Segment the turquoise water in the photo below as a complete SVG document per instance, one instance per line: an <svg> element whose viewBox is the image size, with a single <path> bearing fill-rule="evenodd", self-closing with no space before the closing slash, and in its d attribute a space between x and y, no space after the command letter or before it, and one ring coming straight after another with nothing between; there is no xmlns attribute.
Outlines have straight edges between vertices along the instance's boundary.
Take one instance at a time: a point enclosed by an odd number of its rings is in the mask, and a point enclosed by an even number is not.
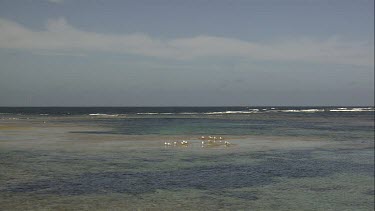
<svg viewBox="0 0 375 211"><path fill-rule="evenodd" d="M175 210L309 210L374 210L374 120L373 112L322 112L320 113L262 113L218 115L186 114L168 114L146 115L128 114L120 116L87 115L81 114L66 116L59 115L15 114L2 114L0 125L0 203L3 210L49 210L53 209L74 210L132 210L136 209ZM200 135L210 135L221 136L231 143L228 147L221 143L211 145L206 142L202 147ZM183 139L188 140L188 146L165 146L164 142L179 141Z"/></svg>

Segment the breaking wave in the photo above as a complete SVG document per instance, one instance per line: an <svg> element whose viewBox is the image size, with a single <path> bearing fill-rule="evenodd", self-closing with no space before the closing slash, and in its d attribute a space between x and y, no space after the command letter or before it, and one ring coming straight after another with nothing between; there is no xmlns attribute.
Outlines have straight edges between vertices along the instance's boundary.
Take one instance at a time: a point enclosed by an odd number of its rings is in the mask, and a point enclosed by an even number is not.
<svg viewBox="0 0 375 211"><path fill-rule="evenodd" d="M292 109L270 108L255 108L244 110L232 110L222 111L200 112L178 112L174 113L170 112L155 112L135 113L138 115L223 115L240 114L244 114L267 113L279 113L277 112L284 113L305 113L328 112L373 112L375 108L371 107L361 108L348 108L341 107L337 108L311 108L305 109L307 108L299 109Z"/></svg>
<svg viewBox="0 0 375 211"><path fill-rule="evenodd" d="M89 114L89 116L97 116L112 117L116 117L120 115L118 114L110 114L96 113L91 113L93 114Z"/></svg>

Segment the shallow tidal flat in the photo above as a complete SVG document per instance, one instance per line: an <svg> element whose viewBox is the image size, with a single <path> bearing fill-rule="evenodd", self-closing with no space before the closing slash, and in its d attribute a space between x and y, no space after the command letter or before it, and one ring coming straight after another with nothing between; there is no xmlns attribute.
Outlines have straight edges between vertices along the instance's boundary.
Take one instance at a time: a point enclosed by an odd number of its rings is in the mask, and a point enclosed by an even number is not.
<svg viewBox="0 0 375 211"><path fill-rule="evenodd" d="M129 210L140 209L169 210L225 210L229 209L262 210L374 210L374 147L373 136L364 136L357 140L349 140L337 141L337 136L333 141L326 136L303 136L225 135L226 140L230 141L231 145L202 145L198 135L135 135L100 133L100 131L108 131L108 126L77 117L42 117L36 116L11 118L7 116L0 119L0 198L1 210ZM165 141L178 141L183 139L190 143L186 146L164 146Z"/></svg>

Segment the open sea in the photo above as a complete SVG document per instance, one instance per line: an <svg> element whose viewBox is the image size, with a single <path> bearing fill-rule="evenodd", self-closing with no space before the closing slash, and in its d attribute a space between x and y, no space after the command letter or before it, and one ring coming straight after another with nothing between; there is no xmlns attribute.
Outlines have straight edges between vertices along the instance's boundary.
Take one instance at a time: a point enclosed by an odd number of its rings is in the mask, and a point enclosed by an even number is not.
<svg viewBox="0 0 375 211"><path fill-rule="evenodd" d="M374 107L339 107L0 107L0 210L374 210Z"/></svg>

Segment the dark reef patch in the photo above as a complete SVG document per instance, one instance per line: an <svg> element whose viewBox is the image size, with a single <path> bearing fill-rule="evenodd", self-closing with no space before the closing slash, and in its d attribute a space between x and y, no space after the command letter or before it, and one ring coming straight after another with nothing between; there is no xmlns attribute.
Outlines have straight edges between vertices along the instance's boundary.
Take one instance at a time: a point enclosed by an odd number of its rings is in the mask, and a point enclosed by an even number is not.
<svg viewBox="0 0 375 211"><path fill-rule="evenodd" d="M250 164L215 163L215 165L184 168L169 171L161 170L141 172L135 171L130 171L120 168L116 171L88 172L77 175L64 176L57 176L52 179L38 180L31 182L14 184L10 184L0 188L1 192L24 193L36 193L47 194L70 195L95 194L102 193L125 193L134 195L153 192L159 189L171 190L188 189L197 189L217 192L235 188L254 187L274 183L276 178L283 177L283 178L324 177L332 175L336 173L352 172L363 174L373 175L374 166L369 164L358 164L349 162L314 159L312 156L312 150L295 150L293 151L285 151L273 152L271 157L270 153L256 154L257 159L261 159L259 162ZM237 192L224 192L229 196L254 200L258 199L255 193ZM228 160L233 159L232 155L223 155L227 156ZM248 156L255 156L252 152ZM240 154L241 158L246 154ZM147 158L144 162L149 162ZM327 191L318 189L317 191Z"/></svg>
<svg viewBox="0 0 375 211"><path fill-rule="evenodd" d="M374 190L369 190L364 193L364 194L368 195L373 196L375 195L375 190L373 189Z"/></svg>

